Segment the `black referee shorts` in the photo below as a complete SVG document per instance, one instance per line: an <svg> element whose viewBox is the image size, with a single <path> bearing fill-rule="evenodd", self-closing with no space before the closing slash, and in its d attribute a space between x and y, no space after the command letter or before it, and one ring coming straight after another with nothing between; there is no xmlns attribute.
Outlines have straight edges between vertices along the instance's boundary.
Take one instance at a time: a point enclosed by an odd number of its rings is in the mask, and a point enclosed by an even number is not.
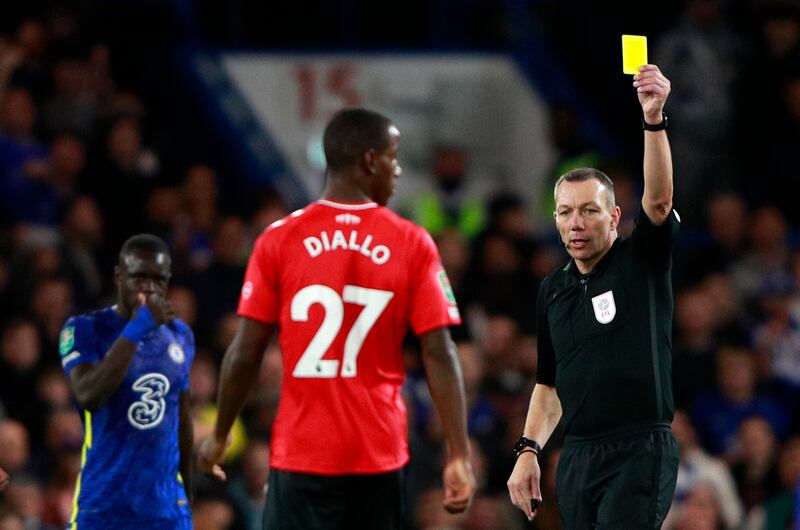
<svg viewBox="0 0 800 530"><path fill-rule="evenodd" d="M556 494L564 530L608 529L643 530L660 528L670 508L676 483L679 458L678 445L668 425L652 428L632 430L598 439L583 439L568 436L557 468Z"/></svg>
<svg viewBox="0 0 800 530"><path fill-rule="evenodd" d="M328 476L291 472L271 469L264 518L264 530L402 530L405 505L405 469L383 474Z"/></svg>

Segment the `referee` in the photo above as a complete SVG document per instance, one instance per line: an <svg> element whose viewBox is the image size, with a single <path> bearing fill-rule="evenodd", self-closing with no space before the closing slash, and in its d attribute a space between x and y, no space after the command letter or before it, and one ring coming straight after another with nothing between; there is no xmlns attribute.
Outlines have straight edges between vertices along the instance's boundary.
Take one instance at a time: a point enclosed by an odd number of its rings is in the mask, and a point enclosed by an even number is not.
<svg viewBox="0 0 800 530"><path fill-rule="evenodd" d="M644 192L634 231L629 238L617 237L620 209L615 203L613 184L605 174L591 167L573 170L560 177L555 186L555 221L563 244L572 259L541 282L537 300L538 372L523 434L516 446L517 462L507 484L512 502L532 520L541 499L539 454L558 423L563 419L566 437L557 472L556 491L563 526L567 529L660 529L671 504L678 466L678 447L670 428L673 406L670 365L673 300L671 280L671 247L680 219L672 207L673 185L671 155L666 132L667 120L662 111L670 90L670 83L655 65L644 65L633 79L643 112L644 144Z"/></svg>

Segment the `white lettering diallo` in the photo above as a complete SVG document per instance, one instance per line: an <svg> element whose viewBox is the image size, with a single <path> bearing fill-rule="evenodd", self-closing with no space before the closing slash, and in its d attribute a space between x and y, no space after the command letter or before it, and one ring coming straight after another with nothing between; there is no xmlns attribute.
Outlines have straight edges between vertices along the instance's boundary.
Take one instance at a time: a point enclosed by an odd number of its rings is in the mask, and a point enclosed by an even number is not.
<svg viewBox="0 0 800 530"><path fill-rule="evenodd" d="M319 236L309 236L303 239L303 245L311 258L316 258L324 252L335 251L339 249L353 251L371 259L371 261L377 265L383 265L391 258L391 252L388 246L382 244L378 244L372 247L374 239L371 234L367 234L361 239L357 230L351 230L347 236L340 230L337 229L331 234L325 231L320 232Z"/></svg>

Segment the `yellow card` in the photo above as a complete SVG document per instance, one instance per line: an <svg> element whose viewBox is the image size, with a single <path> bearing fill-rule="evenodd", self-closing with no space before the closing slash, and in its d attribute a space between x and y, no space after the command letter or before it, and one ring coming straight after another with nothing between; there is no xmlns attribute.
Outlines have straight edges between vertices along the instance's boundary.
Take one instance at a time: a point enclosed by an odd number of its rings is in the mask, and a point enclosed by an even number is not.
<svg viewBox="0 0 800 530"><path fill-rule="evenodd" d="M623 73L634 75L639 73L638 67L647 64L647 36L628 35L622 34L622 51Z"/></svg>

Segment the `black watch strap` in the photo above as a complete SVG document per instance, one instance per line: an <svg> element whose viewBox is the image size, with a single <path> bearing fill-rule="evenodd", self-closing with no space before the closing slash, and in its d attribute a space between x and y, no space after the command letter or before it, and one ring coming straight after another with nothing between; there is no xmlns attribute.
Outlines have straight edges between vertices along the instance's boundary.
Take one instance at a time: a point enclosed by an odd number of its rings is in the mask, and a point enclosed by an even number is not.
<svg viewBox="0 0 800 530"><path fill-rule="evenodd" d="M537 459L541 456L542 448L538 442L534 440L521 436L515 444L514 449L515 457L519 457L519 455L527 449L532 451L537 455Z"/></svg>
<svg viewBox="0 0 800 530"><path fill-rule="evenodd" d="M657 124L648 124L642 117L642 126L645 131L658 131L667 130L668 126L668 118L666 114L662 112L662 121Z"/></svg>

